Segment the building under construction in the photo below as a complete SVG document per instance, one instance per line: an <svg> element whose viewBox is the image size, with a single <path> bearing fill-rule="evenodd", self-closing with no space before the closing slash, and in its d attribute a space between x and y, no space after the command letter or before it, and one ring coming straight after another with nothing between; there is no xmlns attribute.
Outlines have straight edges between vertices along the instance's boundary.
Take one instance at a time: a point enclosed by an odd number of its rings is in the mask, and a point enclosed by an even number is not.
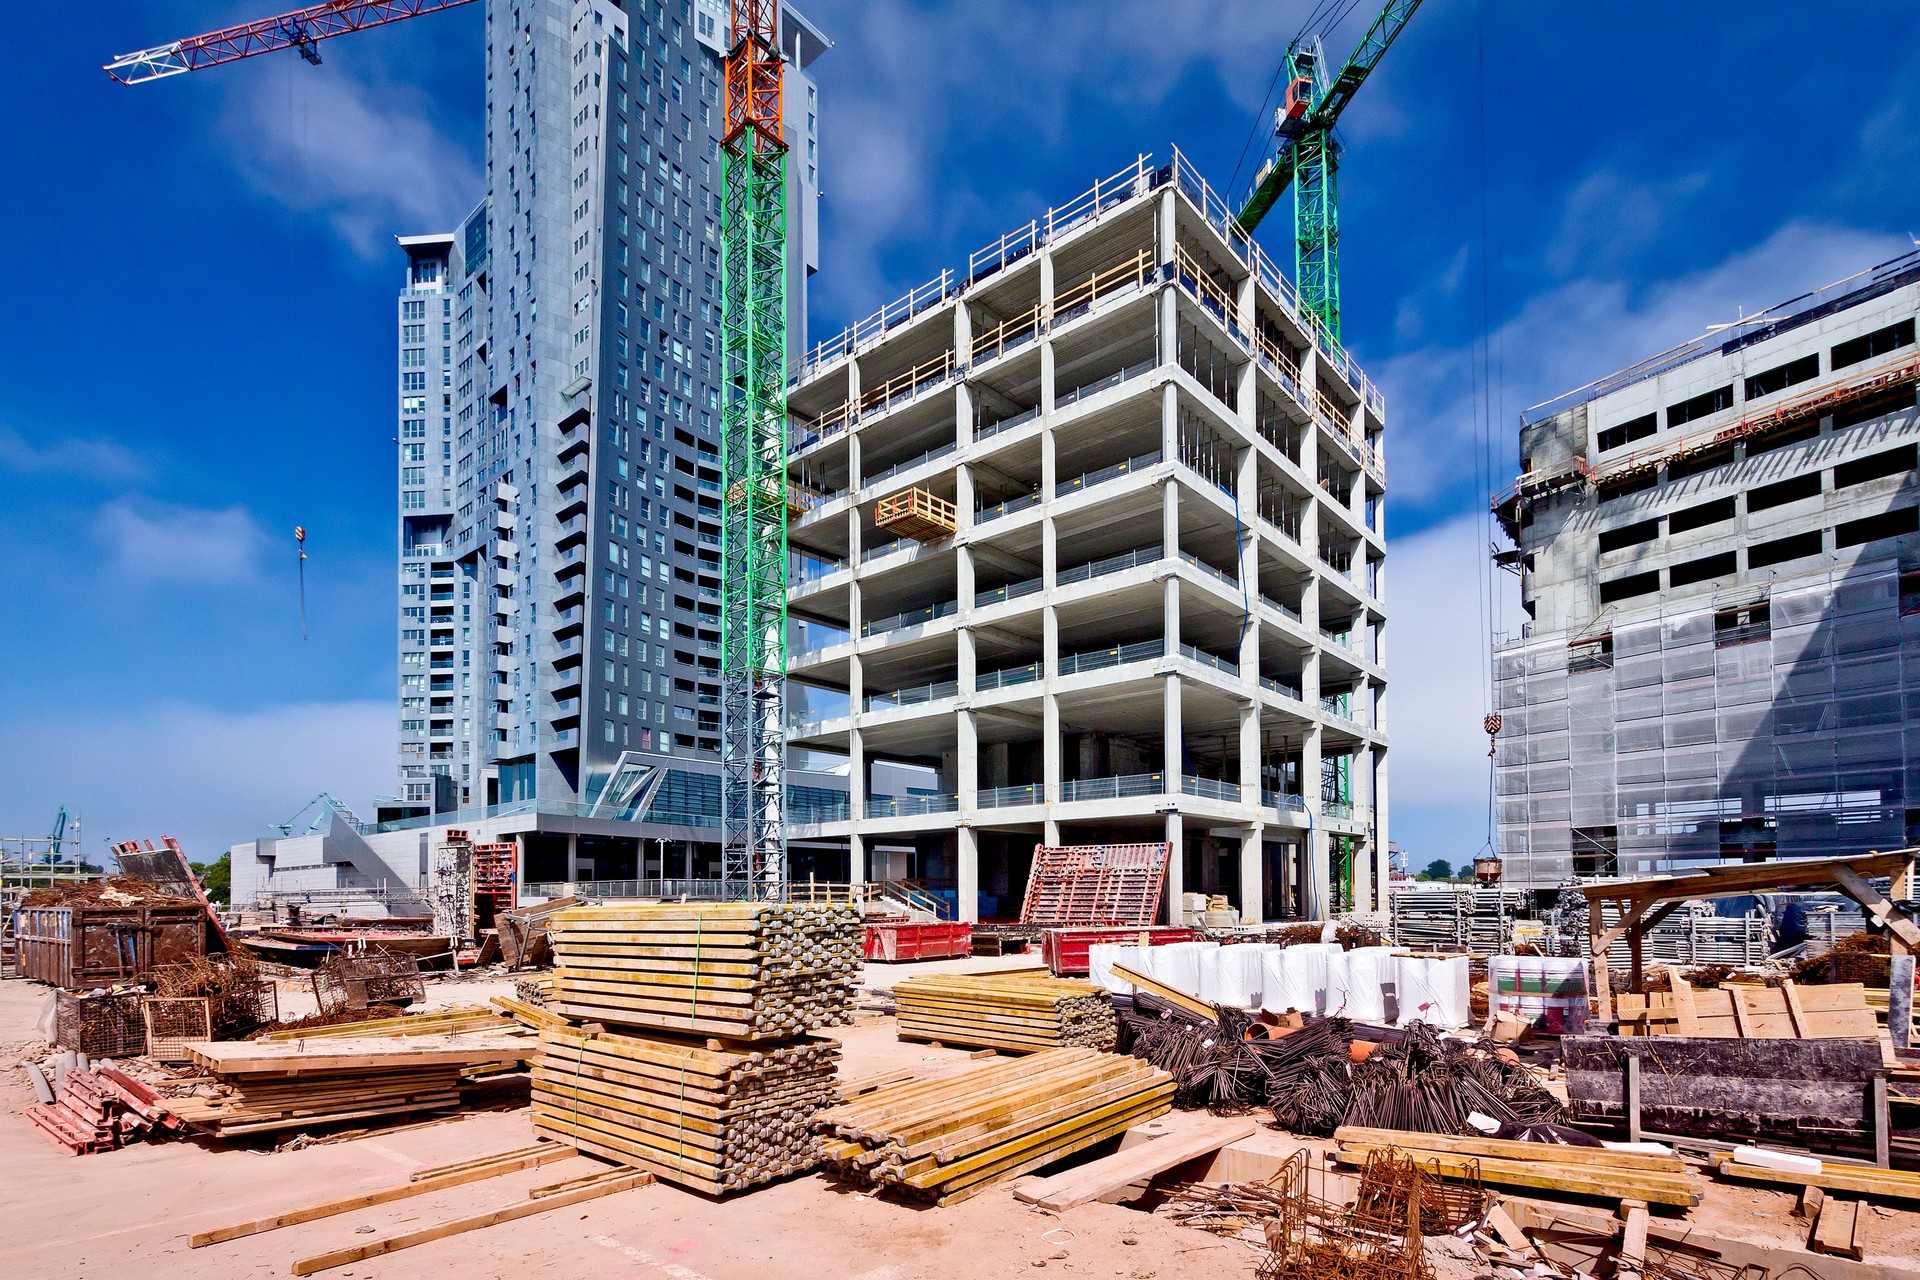
<svg viewBox="0 0 1920 1280"><path fill-rule="evenodd" d="M845 773L848 793L795 801L788 823L795 856L857 880L911 878L951 887L962 919L1003 914L1020 899L1034 845L1167 840L1175 848L1167 890L1225 895L1248 920L1379 906L1385 887L1383 400L1177 151L1165 164L1144 157L809 353L791 393L790 748L809 765Z"/></svg>
<svg viewBox="0 0 1920 1280"><path fill-rule="evenodd" d="M1496 649L1498 846L1507 883L1544 888L1570 877L1644 874L1704 863L1850 854L1899 847L1920 835L1920 731L1909 726L1911 699L1920 698L1920 497L1915 488L1920 254L1909 254L1603 379L1526 414L1520 431L1521 478L1495 505L1516 550L1500 557L1520 571L1528 624Z"/></svg>

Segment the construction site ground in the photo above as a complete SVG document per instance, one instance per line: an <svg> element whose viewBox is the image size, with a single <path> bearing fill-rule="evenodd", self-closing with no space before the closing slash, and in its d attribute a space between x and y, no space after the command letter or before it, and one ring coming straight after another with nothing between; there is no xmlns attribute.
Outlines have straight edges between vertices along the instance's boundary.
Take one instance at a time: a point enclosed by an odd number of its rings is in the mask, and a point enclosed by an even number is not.
<svg viewBox="0 0 1920 1280"><path fill-rule="evenodd" d="M526 1109L511 1102L437 1123L398 1123L350 1140L274 1152L271 1143L220 1146L175 1140L76 1157L53 1146L21 1113L33 1095L20 1058L41 1048L35 1025L50 990L36 983L6 980L0 989L0 1196L16 1208L0 1222L0 1275L67 1280L190 1277L200 1280L288 1274L293 1260L510 1204L531 1188L598 1168L585 1157L196 1250L187 1245L196 1231L391 1185L415 1170L527 1145L535 1139ZM1054 1214L1020 1203L1005 1183L958 1205L935 1209L875 1199L816 1175L793 1179L720 1200L657 1184L323 1272L338 1277L480 1278L542 1276L740 1280L793 1276L886 1280L1049 1273L1141 1279L1253 1276L1261 1252L1123 1205L1094 1203ZM1684 1220L1697 1232L1789 1249L1804 1247L1806 1224L1791 1215L1794 1195L1709 1181L1706 1198ZM855 1076L904 1067L961 1072L973 1064L969 1052L898 1041L891 1017L864 1011L856 1025L831 1032L844 1043L843 1074ZM1867 1261L1899 1268L1920 1267L1920 1213L1875 1206ZM869 987L878 990L911 973L980 971L1032 962L1017 958L868 966ZM512 991L510 980L430 982L426 1008L476 1004ZM1235 1149L1282 1158L1302 1145L1326 1149L1265 1127ZM1438 1280L1487 1274L1468 1248L1434 1251ZM300 1012L290 990L282 1014Z"/></svg>

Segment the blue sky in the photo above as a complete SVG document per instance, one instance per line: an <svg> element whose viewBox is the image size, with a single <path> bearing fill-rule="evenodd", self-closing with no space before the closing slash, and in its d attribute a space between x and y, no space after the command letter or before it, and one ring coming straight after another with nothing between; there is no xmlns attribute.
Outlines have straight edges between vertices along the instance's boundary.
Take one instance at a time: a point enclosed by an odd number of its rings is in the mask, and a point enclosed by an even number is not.
<svg viewBox="0 0 1920 1280"><path fill-rule="evenodd" d="M272 11L274 3L157 0L138 6L74 6L18 18L16 70L0 84L11 197L0 205L0 273L11 299L0 376L0 834L43 833L62 802L85 814L85 844L174 833L198 855L260 833L323 789L363 806L392 779L392 297L401 269L392 234L449 229L480 193L481 23L477 6L327 43L319 69L286 54L128 90L97 70L109 55ZM1423 863L1469 856L1485 831L1480 629L1472 601L1486 529L1477 516L1475 361L1488 334L1499 481L1509 477L1517 411L1732 318L1896 255L1920 232L1920 11L1901 3L1722 5L1429 0L1346 117L1341 178L1346 338L1388 396L1391 831ZM834 330L1145 152L1176 144L1224 188L1280 53L1311 5L1258 3L813 0L806 11L837 44L813 66L822 87L823 248L812 325ZM301 641L292 527L309 529L308 641ZM1329 43L1344 54L1369 16L1363 3Z"/></svg>

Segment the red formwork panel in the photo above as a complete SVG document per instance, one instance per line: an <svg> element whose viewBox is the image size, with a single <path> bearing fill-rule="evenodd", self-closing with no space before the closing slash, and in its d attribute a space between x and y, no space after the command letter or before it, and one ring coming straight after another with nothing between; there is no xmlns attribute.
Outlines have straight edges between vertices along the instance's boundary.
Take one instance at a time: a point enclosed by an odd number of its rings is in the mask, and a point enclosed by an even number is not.
<svg viewBox="0 0 1920 1280"><path fill-rule="evenodd" d="M1036 846L1020 922L1045 926L1094 925L1152 925L1157 918L1171 845L1164 843Z"/></svg>
<svg viewBox="0 0 1920 1280"><path fill-rule="evenodd" d="M1090 947L1099 944L1109 944L1156 946L1200 940L1203 936L1200 930L1185 926L1154 926L1143 928L1117 927L1067 927L1047 929L1043 936L1043 957L1052 973L1058 976L1088 974L1090 967Z"/></svg>
<svg viewBox="0 0 1920 1280"><path fill-rule="evenodd" d="M863 942L863 954L866 959L890 962L970 956L972 925L966 922L877 921L866 924Z"/></svg>

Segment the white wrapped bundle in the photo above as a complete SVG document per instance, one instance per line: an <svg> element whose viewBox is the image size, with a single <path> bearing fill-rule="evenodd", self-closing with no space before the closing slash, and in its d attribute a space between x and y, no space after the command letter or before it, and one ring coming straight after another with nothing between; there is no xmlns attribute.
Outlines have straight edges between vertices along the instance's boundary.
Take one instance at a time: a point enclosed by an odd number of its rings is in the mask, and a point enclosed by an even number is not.
<svg viewBox="0 0 1920 1280"><path fill-rule="evenodd" d="M1112 966L1117 963L1141 972L1145 972L1140 954L1150 949L1131 944L1100 943L1089 946L1089 981L1111 992L1128 993L1132 990L1130 984L1112 975Z"/></svg>
<svg viewBox="0 0 1920 1280"><path fill-rule="evenodd" d="M1214 942L1190 942L1145 948L1141 963L1129 965L1162 983L1198 998L1201 987L1202 956L1219 949L1219 944Z"/></svg>
<svg viewBox="0 0 1920 1280"><path fill-rule="evenodd" d="M1398 956L1393 958L1399 1025L1418 1021L1446 1029L1463 1029L1471 1023L1469 959L1465 956L1443 958Z"/></svg>
<svg viewBox="0 0 1920 1280"><path fill-rule="evenodd" d="M1272 1012L1322 1013L1326 1011L1329 953L1339 953L1338 945L1309 943L1271 949L1263 963L1265 985L1261 1007Z"/></svg>
<svg viewBox="0 0 1920 1280"><path fill-rule="evenodd" d="M1383 984L1393 980L1391 948L1382 946L1356 948L1345 953L1345 981L1343 1016L1360 1021L1381 1022L1386 1016Z"/></svg>
<svg viewBox="0 0 1920 1280"><path fill-rule="evenodd" d="M1262 1006L1262 994L1265 986L1263 960L1273 948L1264 944L1243 944L1220 947L1202 954L1200 998L1211 1003L1242 1008L1258 1008Z"/></svg>

